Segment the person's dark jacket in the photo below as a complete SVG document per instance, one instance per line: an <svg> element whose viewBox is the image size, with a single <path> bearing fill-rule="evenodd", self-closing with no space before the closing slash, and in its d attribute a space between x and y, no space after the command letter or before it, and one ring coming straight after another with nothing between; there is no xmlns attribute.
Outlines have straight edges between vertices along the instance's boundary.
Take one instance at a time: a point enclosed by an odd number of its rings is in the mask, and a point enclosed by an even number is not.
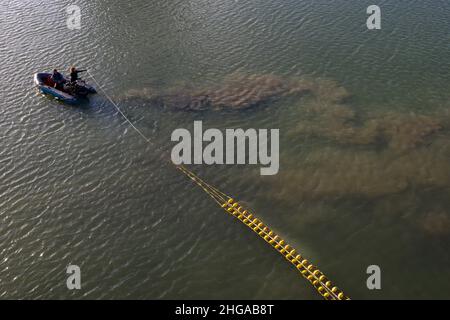
<svg viewBox="0 0 450 320"><path fill-rule="evenodd" d="M82 72L84 72L87 70L75 70L70 73L70 81L72 82L76 82L78 79L78 74Z"/></svg>
<svg viewBox="0 0 450 320"><path fill-rule="evenodd" d="M62 74L58 72L54 72L51 77L54 83L55 82L56 84L60 84L64 82L64 78Z"/></svg>

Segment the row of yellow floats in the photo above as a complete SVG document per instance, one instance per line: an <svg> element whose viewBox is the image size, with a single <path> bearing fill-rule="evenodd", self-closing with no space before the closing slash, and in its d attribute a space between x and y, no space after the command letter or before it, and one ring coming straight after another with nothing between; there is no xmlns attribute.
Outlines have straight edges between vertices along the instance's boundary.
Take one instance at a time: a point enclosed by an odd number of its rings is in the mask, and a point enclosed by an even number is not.
<svg viewBox="0 0 450 320"><path fill-rule="evenodd" d="M308 280L322 297L327 300L351 300L337 287L316 267L289 245L278 235L260 220L233 199L211 185L208 184L186 168L182 166L176 167L197 184L215 200L222 208L242 222L256 233L286 258L301 274L304 278Z"/></svg>

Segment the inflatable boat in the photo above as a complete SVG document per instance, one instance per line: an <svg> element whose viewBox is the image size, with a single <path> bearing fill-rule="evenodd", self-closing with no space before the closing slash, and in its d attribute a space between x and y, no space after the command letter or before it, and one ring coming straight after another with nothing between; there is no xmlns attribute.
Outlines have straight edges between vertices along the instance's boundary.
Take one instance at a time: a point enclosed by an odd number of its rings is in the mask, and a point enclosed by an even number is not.
<svg viewBox="0 0 450 320"><path fill-rule="evenodd" d="M80 80L73 84L66 79L66 82L63 86L63 88L58 89L54 87L56 85L52 79L52 73L36 73L34 76L34 82L41 93L45 94L50 95L59 100L66 103L70 104L74 104L80 102L80 100L87 97L87 95L96 93L96 89L91 86L87 85L84 81Z"/></svg>

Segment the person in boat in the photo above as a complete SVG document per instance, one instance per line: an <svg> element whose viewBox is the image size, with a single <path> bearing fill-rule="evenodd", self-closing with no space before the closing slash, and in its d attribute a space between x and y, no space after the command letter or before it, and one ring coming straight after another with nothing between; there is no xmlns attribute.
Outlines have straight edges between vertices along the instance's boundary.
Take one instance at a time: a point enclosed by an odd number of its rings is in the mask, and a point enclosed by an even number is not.
<svg viewBox="0 0 450 320"><path fill-rule="evenodd" d="M63 75L56 69L54 69L51 76L51 79L54 83L54 87L59 90L62 90L64 84L66 80L65 79Z"/></svg>
<svg viewBox="0 0 450 320"><path fill-rule="evenodd" d="M88 70L78 70L73 66L69 68L70 74L70 81L73 85L79 79L78 76L79 73L87 71Z"/></svg>

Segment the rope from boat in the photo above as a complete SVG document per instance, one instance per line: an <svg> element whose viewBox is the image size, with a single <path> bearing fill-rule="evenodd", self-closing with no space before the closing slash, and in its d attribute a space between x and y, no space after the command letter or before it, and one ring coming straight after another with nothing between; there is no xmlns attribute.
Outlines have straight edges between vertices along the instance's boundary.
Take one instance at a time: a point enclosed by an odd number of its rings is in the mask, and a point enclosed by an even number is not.
<svg viewBox="0 0 450 320"><path fill-rule="evenodd" d="M137 133L148 143L153 144L150 139L145 136L128 118L122 111L118 106L109 96L103 89L89 71L90 70L86 70L87 74L92 78L94 82L97 86L103 93L106 97L117 110L122 116Z"/></svg>
<svg viewBox="0 0 450 320"><path fill-rule="evenodd" d="M194 173L185 167L180 165L175 167L179 170L201 188L220 206L228 213L232 215L251 229L287 259L316 290L325 300L350 300L347 296L326 277L317 267L312 264L300 254L284 240L261 221L232 198L213 186L204 181ZM142 133L128 118L115 102L109 96L91 74L87 72L97 86L104 94L111 103L136 132L148 143L153 144L153 142Z"/></svg>

